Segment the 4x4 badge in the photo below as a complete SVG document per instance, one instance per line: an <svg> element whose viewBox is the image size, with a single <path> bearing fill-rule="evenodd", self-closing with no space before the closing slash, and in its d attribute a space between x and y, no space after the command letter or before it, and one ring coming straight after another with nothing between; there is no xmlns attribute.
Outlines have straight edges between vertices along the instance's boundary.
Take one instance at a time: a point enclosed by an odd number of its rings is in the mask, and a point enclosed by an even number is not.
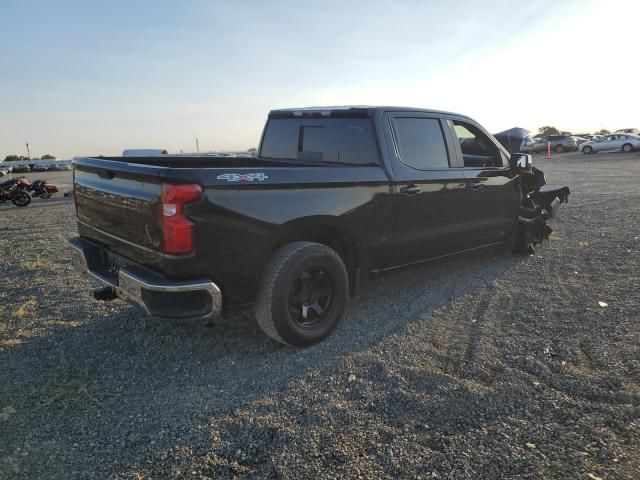
<svg viewBox="0 0 640 480"><path fill-rule="evenodd" d="M259 181L264 181L269 177L265 174L260 172L261 173L250 173L246 174L230 173L218 175L216 178L219 180L226 180L229 182L252 181L256 180Z"/></svg>

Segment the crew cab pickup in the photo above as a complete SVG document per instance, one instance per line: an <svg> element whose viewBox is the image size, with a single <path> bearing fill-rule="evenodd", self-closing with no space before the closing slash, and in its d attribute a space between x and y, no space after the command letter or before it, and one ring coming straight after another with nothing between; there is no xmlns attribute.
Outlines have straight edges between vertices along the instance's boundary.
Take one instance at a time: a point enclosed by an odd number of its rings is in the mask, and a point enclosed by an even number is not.
<svg viewBox="0 0 640 480"><path fill-rule="evenodd" d="M76 266L104 286L93 293L101 300L120 298L136 304L151 316L172 319L213 319L231 307L252 304L258 322L267 335L292 346L306 346L322 340L333 331L342 316L348 297L356 294L372 274L488 247L504 246L508 250L529 251L551 232L546 223L570 194L568 187L546 187L543 173L531 166L531 156L508 151L471 118L453 113L400 107L334 107L274 110L270 112L256 158L200 156L104 157L75 158L74 185L79 236L69 240Z"/></svg>

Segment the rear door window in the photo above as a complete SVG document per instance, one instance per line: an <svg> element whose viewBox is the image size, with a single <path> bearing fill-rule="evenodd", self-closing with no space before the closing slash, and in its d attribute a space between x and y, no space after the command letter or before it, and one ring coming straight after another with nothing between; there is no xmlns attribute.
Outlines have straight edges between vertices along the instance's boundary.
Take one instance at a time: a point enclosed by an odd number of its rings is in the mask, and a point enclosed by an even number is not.
<svg viewBox="0 0 640 480"><path fill-rule="evenodd" d="M307 119L287 118L285 119L270 119L265 130L260 156L265 158L284 159L291 159L303 161L337 163L355 165L369 165L378 163L378 152L371 118L350 119L346 118L311 118Z"/></svg>
<svg viewBox="0 0 640 480"><path fill-rule="evenodd" d="M392 122L397 144L399 158L401 162L410 167L418 170L441 169L449 168L450 164L443 131L439 120L432 118L404 117L394 117Z"/></svg>

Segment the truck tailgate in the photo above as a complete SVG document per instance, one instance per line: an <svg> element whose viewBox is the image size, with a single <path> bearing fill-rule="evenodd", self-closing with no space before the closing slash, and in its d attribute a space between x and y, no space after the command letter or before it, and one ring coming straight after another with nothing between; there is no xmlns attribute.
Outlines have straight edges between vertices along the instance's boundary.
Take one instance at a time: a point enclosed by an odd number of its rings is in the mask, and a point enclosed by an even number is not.
<svg viewBox="0 0 640 480"><path fill-rule="evenodd" d="M116 252L126 256L131 253L132 248L138 251L136 255L139 259L143 251L156 257L162 250L161 205L161 180L154 171L158 167L136 165L102 160L91 162L84 159L82 163L75 165L74 180L76 208L81 234L86 234L106 244Z"/></svg>

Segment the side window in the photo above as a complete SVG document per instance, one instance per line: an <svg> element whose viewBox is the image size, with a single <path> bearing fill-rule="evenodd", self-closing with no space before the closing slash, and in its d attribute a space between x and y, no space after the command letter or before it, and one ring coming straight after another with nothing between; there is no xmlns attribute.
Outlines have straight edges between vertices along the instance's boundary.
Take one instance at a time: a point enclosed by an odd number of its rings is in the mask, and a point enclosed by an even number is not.
<svg viewBox="0 0 640 480"><path fill-rule="evenodd" d="M461 148L465 167L499 167L503 166L503 162L502 157L498 148L488 137L475 126L458 121L452 121L453 127Z"/></svg>
<svg viewBox="0 0 640 480"><path fill-rule="evenodd" d="M438 119L413 117L400 118L396 117L392 121L398 145L398 152L401 162L408 166L418 170L439 169L449 168L449 159L443 132Z"/></svg>

